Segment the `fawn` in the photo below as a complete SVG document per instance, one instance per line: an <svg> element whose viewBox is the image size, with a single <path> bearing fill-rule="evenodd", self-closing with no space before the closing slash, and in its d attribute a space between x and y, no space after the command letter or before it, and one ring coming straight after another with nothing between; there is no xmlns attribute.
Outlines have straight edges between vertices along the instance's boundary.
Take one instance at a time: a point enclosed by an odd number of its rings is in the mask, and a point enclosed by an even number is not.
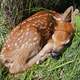
<svg viewBox="0 0 80 80"><path fill-rule="evenodd" d="M68 43L71 39L73 33L75 29L74 28L74 24L73 26L71 15L72 17L73 8L72 6L70 7L62 14L60 14L54 11L42 11L38 12L27 19L25 20L14 28L11 32L7 38L5 43L2 49L1 53L0 58L3 64L8 68L10 73L16 73L21 72L32 66L33 64L38 63L39 63L40 59L42 61L50 55L51 53L48 52L54 51L53 52L52 54L54 55L53 53L58 54L54 52L58 52L62 49L63 49L64 45Z"/></svg>

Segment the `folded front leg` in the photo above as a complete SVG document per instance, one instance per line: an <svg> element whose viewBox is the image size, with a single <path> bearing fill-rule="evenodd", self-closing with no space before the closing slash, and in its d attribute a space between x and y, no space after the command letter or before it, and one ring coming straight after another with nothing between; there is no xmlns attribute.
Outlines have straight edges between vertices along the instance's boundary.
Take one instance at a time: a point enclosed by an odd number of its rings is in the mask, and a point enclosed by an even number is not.
<svg viewBox="0 0 80 80"><path fill-rule="evenodd" d="M42 62L46 59L52 54L49 53L45 53L47 54L43 54L45 55L41 57L40 60L39 60L35 63L38 64Z"/></svg>
<svg viewBox="0 0 80 80"><path fill-rule="evenodd" d="M48 42L50 43L47 43L39 53L31 59L30 60L27 64L26 62L25 69L26 69L30 67L34 64L39 62L41 60L42 61L50 55L48 54L53 48L53 47L52 43Z"/></svg>

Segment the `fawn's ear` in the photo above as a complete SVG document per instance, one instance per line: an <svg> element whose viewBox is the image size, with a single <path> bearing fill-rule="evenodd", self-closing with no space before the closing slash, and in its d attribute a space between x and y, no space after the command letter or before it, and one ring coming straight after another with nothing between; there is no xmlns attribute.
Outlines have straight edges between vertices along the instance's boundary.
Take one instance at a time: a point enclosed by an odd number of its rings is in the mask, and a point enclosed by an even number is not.
<svg viewBox="0 0 80 80"><path fill-rule="evenodd" d="M73 21L72 20L73 8L73 6L70 6L63 14L63 20L69 22Z"/></svg>

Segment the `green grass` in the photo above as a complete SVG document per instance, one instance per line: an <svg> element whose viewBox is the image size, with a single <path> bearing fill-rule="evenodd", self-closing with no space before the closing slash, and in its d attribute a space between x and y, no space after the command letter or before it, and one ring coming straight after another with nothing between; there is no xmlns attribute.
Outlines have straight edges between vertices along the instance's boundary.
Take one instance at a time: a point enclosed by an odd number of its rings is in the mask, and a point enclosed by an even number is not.
<svg viewBox="0 0 80 80"><path fill-rule="evenodd" d="M5 66L0 65L0 80L80 80L80 16L76 16L75 20L76 24L76 29L74 37L72 41L72 45L71 43L70 48L69 46L58 60L54 59L53 59L50 57L45 61L42 63L38 65L33 65L32 68L31 68L26 71L22 73L17 75L13 75L9 74L5 68L3 67ZM1 48L5 40L6 36L9 32L10 31L7 25L4 20L4 15L3 17L1 10L0 12L0 48Z"/></svg>
<svg viewBox="0 0 80 80"><path fill-rule="evenodd" d="M6 24L4 18L5 18L2 14L4 13L0 10L0 49L1 49L6 37L8 33L11 29L7 26L7 21Z"/></svg>

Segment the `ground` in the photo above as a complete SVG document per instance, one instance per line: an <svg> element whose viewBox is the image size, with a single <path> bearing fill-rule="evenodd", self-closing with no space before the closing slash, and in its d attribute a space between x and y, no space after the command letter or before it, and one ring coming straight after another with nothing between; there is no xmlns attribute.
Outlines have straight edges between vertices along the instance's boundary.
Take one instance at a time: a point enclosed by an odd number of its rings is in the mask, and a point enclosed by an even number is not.
<svg viewBox="0 0 80 80"><path fill-rule="evenodd" d="M76 25L75 26L76 30L74 34L74 37L71 44L67 49L66 47L64 52L62 52L62 56L59 56L61 57L57 60L58 59L54 59L50 56L47 60L42 63L38 65L33 65L33 67L24 72L20 74L15 75L11 75L4 66L0 65L0 80L80 80L80 17L78 14L75 18ZM11 31L7 25L4 20L4 15L3 17L2 13L0 9L0 48L2 47L6 37L9 32Z"/></svg>

